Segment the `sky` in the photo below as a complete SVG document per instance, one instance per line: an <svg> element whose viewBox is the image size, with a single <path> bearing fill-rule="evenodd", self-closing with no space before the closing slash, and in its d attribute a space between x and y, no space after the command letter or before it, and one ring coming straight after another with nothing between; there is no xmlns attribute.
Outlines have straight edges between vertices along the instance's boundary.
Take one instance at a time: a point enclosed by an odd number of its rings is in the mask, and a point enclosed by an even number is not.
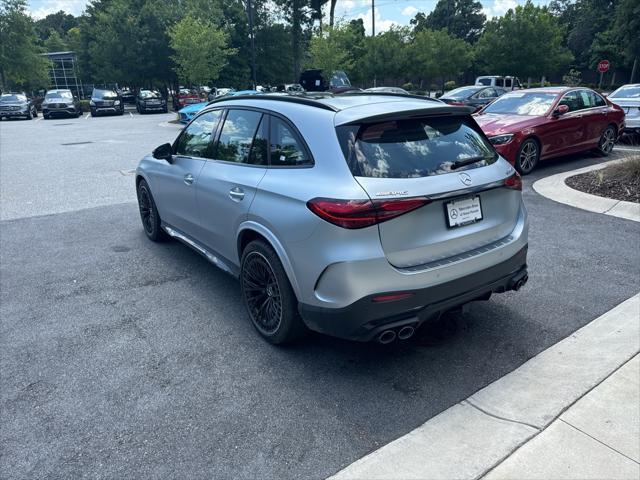
<svg viewBox="0 0 640 480"><path fill-rule="evenodd" d="M407 25L418 11L429 13L435 6L438 0L376 0L375 18L376 32L385 31L393 25ZM48 14L62 10L75 15L80 15L88 2L87 0L29 0L29 6L31 14L34 18L42 18ZM371 33L372 16L371 5L371 0L338 0L336 8L336 18L347 20L362 18L368 35ZM501 16L509 9L525 3L525 0L480 0L483 6L484 13L490 18L494 16ZM547 4L550 0L533 0L534 4Z"/></svg>

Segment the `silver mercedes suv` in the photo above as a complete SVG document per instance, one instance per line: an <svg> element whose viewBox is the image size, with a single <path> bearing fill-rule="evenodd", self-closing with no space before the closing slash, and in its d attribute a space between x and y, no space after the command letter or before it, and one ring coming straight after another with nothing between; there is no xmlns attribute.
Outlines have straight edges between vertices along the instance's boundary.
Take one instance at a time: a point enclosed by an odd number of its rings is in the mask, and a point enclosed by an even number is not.
<svg viewBox="0 0 640 480"><path fill-rule="evenodd" d="M196 116L172 144L163 144L141 160L135 175L139 208L145 233L152 241L175 238L195 249L216 266L238 278L248 315L258 332L271 343L290 342L308 329L348 339L386 343L411 337L421 324L473 300L487 300L492 294L520 288L527 280L527 214L521 197L522 180L506 160L500 158L470 115L470 109L405 95L359 93L334 96L323 94L305 96L276 94L231 97L213 101Z"/></svg>

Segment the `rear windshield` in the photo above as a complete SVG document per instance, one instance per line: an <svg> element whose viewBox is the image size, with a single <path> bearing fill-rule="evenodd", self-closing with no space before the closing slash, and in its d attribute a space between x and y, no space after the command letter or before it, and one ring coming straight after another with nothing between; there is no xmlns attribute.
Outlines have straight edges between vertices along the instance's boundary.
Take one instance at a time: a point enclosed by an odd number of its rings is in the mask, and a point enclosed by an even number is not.
<svg viewBox="0 0 640 480"><path fill-rule="evenodd" d="M497 156L493 148L483 135L474 128L471 117L461 116L451 116L387 121L372 124L338 127L338 133L342 148L352 173L356 176L387 178L410 178L430 176L484 166L496 162ZM472 158L478 160L467 165L459 165Z"/></svg>
<svg viewBox="0 0 640 480"><path fill-rule="evenodd" d="M480 88L470 87L461 87L447 92L442 96L445 98L454 98L458 99L467 98L477 92L481 90Z"/></svg>

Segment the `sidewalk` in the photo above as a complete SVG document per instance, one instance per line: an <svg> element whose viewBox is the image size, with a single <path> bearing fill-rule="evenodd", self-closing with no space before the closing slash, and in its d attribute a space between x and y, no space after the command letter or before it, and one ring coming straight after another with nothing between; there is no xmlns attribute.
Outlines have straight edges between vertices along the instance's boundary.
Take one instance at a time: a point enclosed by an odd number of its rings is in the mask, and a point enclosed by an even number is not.
<svg viewBox="0 0 640 480"><path fill-rule="evenodd" d="M543 431L512 454L482 478L489 480L523 478L531 479L640 479L640 357L637 355L579 400Z"/></svg>
<svg viewBox="0 0 640 480"><path fill-rule="evenodd" d="M333 479L555 479L559 480L610 479L640 480L640 304L639 293L593 321L570 336L531 359L517 369L433 418L411 432L355 462L336 474Z"/></svg>

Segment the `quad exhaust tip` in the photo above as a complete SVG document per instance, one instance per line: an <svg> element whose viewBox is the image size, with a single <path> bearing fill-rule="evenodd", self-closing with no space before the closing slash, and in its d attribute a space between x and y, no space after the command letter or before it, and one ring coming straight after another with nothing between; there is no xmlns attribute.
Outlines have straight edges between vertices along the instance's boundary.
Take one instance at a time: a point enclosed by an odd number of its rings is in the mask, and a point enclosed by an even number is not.
<svg viewBox="0 0 640 480"><path fill-rule="evenodd" d="M392 342L396 339L396 333L392 330L386 330L379 334L378 338L378 342L382 344L388 344Z"/></svg>
<svg viewBox="0 0 640 480"><path fill-rule="evenodd" d="M406 340L413 336L413 335L415 331L414 327L410 326L404 326L398 331L397 338L401 340Z"/></svg>

